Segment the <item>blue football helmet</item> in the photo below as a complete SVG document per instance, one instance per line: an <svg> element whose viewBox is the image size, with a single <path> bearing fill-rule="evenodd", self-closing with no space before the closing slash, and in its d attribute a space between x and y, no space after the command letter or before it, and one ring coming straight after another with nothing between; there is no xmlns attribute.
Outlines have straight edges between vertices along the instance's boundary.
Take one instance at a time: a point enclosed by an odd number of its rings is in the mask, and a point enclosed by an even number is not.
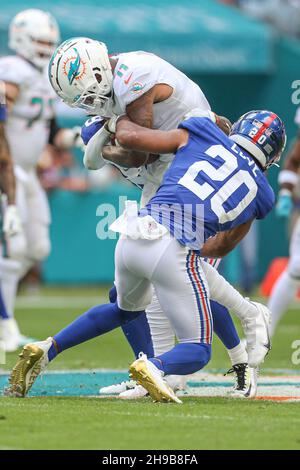
<svg viewBox="0 0 300 470"><path fill-rule="evenodd" d="M281 155L284 150L286 143L286 136L285 127L281 119L273 112L265 110L249 112L240 117L238 121L233 124L229 137L241 147L251 154L260 164L265 169L279 162Z"/></svg>

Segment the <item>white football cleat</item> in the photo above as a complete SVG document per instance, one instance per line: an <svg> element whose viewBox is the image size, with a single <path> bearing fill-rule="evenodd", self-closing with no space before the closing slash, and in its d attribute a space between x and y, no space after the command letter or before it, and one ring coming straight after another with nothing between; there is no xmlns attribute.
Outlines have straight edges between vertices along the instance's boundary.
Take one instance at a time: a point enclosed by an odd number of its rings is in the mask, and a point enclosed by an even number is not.
<svg viewBox="0 0 300 470"><path fill-rule="evenodd" d="M271 345L269 333L269 327L271 316L270 310L264 305L256 302L251 303L257 307L257 313L256 317L249 318L243 321L242 324L246 337L247 342L248 362L250 367L256 368L262 363L269 352L271 348Z"/></svg>
<svg viewBox="0 0 300 470"><path fill-rule="evenodd" d="M4 396L15 397L25 397L38 376L43 372L49 363L48 356L48 352L52 344L52 338L48 338L47 340L26 345L23 349L19 356L20 358L10 374L9 381L9 386L4 391Z"/></svg>
<svg viewBox="0 0 300 470"><path fill-rule="evenodd" d="M124 381L120 383L100 388L99 393L101 395L118 395L127 391L131 391L132 390L137 386L136 382L132 380L127 380L129 381Z"/></svg>
<svg viewBox="0 0 300 470"><path fill-rule="evenodd" d="M16 320L13 318L6 319L0 319L0 338L4 348L5 352L9 353L10 352L14 352L18 349L20 341L20 332Z"/></svg>
<svg viewBox="0 0 300 470"><path fill-rule="evenodd" d="M119 398L126 400L131 400L143 398L149 395L149 392L141 385L136 385L134 388L130 389L127 390L119 394Z"/></svg>
<svg viewBox="0 0 300 470"><path fill-rule="evenodd" d="M257 381L258 373L257 369L252 368L251 369L247 363L240 363L242 364L237 364L232 367L225 375L232 373L236 374L235 375L235 384L233 390L228 394L235 398L254 398L257 393Z"/></svg>
<svg viewBox="0 0 300 470"><path fill-rule="evenodd" d="M148 360L146 355L141 353L138 359L130 366L129 370L131 378L135 380L147 390L154 401L159 402L170 402L183 403L175 394L164 379L162 373L152 362Z"/></svg>

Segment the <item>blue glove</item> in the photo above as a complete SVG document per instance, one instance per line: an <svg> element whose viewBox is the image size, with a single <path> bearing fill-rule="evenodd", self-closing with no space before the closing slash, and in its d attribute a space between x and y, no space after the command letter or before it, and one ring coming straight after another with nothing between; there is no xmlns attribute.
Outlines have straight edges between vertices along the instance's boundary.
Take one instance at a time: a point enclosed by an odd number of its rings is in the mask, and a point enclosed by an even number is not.
<svg viewBox="0 0 300 470"><path fill-rule="evenodd" d="M287 218L289 217L292 211L293 207L293 202L292 195L287 192L282 193L284 194L279 194L278 200L276 206L276 214L278 217Z"/></svg>
<svg viewBox="0 0 300 470"><path fill-rule="evenodd" d="M85 145L87 145L90 139L98 132L100 128L102 128L106 121L106 120L99 116L94 116L86 121L82 127L81 132L81 137Z"/></svg>

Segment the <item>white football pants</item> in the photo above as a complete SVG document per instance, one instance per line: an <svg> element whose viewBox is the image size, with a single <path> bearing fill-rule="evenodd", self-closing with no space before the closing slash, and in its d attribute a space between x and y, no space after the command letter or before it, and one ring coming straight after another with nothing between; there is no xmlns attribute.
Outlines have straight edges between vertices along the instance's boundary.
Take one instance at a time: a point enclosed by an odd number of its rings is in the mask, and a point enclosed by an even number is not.
<svg viewBox="0 0 300 470"><path fill-rule="evenodd" d="M195 252L180 244L168 235L156 240L120 238L117 245L115 254L116 274L115 281L118 294L118 304L120 308L129 311L136 311L145 310L152 300L154 286L160 306L171 327L179 342L211 344L213 329L209 298L209 290L202 267L202 260ZM165 351L174 347L174 340L172 345L164 344ZM156 349L155 354L161 354Z"/></svg>
<svg viewBox="0 0 300 470"><path fill-rule="evenodd" d="M19 210L23 226L23 233L12 237L7 240L7 248L8 258L1 260L4 268L0 274L2 292L5 304L9 315L13 316L17 289L19 281L35 263L43 261L48 255L50 251L49 226L50 222L50 212L47 197L40 183L34 170L30 172L26 172L19 167L15 167L16 185L16 204Z"/></svg>
<svg viewBox="0 0 300 470"><path fill-rule="evenodd" d="M176 337L175 333L170 322L166 316L159 302L158 298L156 294L155 288L153 288L152 302L146 309L146 313L148 322L150 329L154 350L156 355L160 355L171 349L175 345ZM203 262L207 262L206 261L216 269L219 265L221 260L214 259L216 260L203 260Z"/></svg>
<svg viewBox="0 0 300 470"><path fill-rule="evenodd" d="M280 320L288 308L289 305L295 297L300 284L300 217L299 217L293 230L293 231L290 243L290 256L287 268L279 278L273 288L269 302L268 307L272 313L272 317L270 331L272 337Z"/></svg>
<svg viewBox="0 0 300 470"><path fill-rule="evenodd" d="M17 186L16 191L16 203L23 223L24 237L20 236L12 237L9 242L9 258L17 260L21 263L21 271L19 277L22 278L35 263L43 261L50 254L50 240L49 236L50 214L49 206L46 194L42 187L34 170L27 172L17 166L15 170Z"/></svg>

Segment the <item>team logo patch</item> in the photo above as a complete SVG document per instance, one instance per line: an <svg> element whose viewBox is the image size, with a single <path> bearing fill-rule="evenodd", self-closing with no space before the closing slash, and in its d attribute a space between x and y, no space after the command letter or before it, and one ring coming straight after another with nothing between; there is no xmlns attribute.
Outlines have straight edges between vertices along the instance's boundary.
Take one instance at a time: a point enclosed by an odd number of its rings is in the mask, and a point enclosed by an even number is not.
<svg viewBox="0 0 300 470"><path fill-rule="evenodd" d="M85 75L86 71L86 62L82 61L79 54L76 48L74 48L75 53L76 54L67 58L63 65L64 75L66 75L69 81L70 85L75 81L73 80L78 80L80 79Z"/></svg>
<svg viewBox="0 0 300 470"><path fill-rule="evenodd" d="M133 93L137 93L141 92L144 88L145 86L146 85L139 82L136 82L131 86L130 91Z"/></svg>

